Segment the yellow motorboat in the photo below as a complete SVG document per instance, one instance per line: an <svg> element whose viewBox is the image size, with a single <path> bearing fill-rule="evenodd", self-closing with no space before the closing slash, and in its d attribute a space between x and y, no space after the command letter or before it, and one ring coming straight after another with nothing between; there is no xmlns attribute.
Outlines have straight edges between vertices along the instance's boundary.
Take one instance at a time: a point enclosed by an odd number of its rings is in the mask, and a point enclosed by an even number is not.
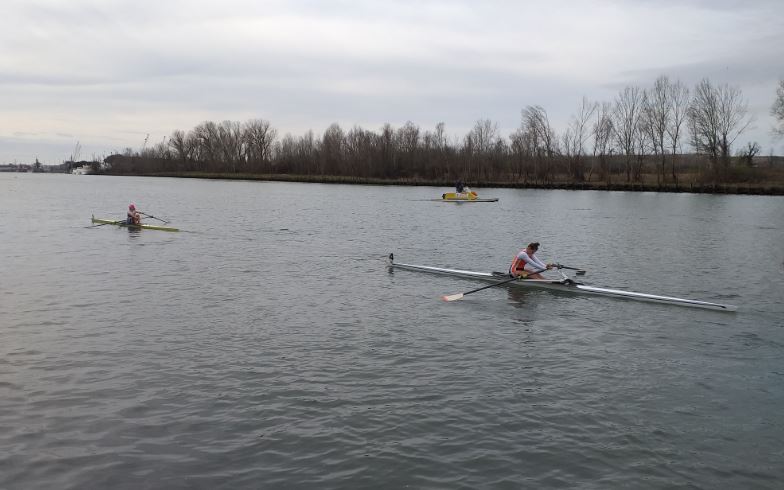
<svg viewBox="0 0 784 490"><path fill-rule="evenodd" d="M469 189L465 188L463 192L450 192L442 194L441 201L458 202L494 202L498 201L498 198L491 198L483 199L479 198L476 192Z"/></svg>

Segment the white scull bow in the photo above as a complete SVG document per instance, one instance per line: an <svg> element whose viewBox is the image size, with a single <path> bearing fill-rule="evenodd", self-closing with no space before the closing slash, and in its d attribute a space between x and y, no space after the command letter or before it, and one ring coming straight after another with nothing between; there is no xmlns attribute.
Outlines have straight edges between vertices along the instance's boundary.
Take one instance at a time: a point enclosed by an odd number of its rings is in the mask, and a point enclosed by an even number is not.
<svg viewBox="0 0 784 490"><path fill-rule="evenodd" d="M563 279L559 280L549 280L523 279L510 282L507 284L514 287L531 287L585 294L597 295L651 302L709 309L713 310L733 312L737 310L737 306L673 297L588 286L572 280L562 273ZM495 272L478 272L400 263L394 262L393 254L389 254L389 266L400 269L446 275L479 280L492 283L497 283L511 279L507 274Z"/></svg>

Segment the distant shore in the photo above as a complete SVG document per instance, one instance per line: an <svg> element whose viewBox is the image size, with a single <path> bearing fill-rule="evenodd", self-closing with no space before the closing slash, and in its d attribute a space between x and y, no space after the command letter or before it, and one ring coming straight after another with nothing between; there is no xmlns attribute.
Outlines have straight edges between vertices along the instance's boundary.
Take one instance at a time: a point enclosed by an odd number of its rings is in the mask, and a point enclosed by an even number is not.
<svg viewBox="0 0 784 490"><path fill-rule="evenodd" d="M668 183L658 184L654 183L600 182L595 181L577 183L571 182L529 183L519 182L488 182L467 182L467 185L478 188L554 189L572 190L619 191L685 193L759 195L784 195L784 183L768 183L763 185L748 183L708 183L686 182L677 184ZM313 183L374 185L398 185L413 186L454 187L454 182L442 180L408 179L386 179L340 176L316 175L266 174L205 172L159 172L140 176L210 179L267 181Z"/></svg>

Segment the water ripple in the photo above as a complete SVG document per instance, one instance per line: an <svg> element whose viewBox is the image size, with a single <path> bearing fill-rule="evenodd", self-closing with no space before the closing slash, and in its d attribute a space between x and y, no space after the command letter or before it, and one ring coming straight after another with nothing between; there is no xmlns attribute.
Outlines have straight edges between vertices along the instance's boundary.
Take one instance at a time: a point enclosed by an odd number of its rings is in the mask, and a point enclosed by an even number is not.
<svg viewBox="0 0 784 490"><path fill-rule="evenodd" d="M781 462L784 331L779 300L784 290L779 270L763 270L754 278L733 262L738 246L762 260L780 245L781 201L733 196L659 196L655 194L493 190L502 200L492 207L446 207L415 200L442 192L432 188L333 186L274 183L30 175L13 180L24 192L0 193L0 209L7 210L0 245L0 419L0 488L439 488L774 488L784 477ZM599 298L493 288L452 304L439 301L441 295L478 287L472 282L386 269L384 259L391 250L409 262L500 271L525 237L507 231L521 216L529 223L548 223L543 252L564 262L585 265L593 284L740 303L737 315ZM73 217L116 213L118 196L133 196L167 212L189 234L156 234L105 227L86 230ZM745 230L741 238L725 232L733 229ZM763 227L747 225L754 220L771 223ZM692 264L686 274L677 264Z"/></svg>

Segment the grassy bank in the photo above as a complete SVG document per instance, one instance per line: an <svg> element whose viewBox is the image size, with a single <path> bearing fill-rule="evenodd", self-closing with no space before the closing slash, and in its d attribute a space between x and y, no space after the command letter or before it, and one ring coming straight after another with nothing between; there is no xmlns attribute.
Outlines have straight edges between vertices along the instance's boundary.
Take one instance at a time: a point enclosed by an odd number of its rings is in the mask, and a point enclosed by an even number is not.
<svg viewBox="0 0 784 490"><path fill-rule="evenodd" d="M678 184L667 183L661 184L652 183L600 182L552 182L548 183L498 182L468 182L470 186L479 187L584 190L611 191L662 192L762 195L784 195L784 183L726 183L720 184L702 183L691 181ZM405 179L385 179L339 176L319 175L261 174L237 173L183 172L163 172L144 175L149 176L187 178L238 180L271 181L313 183L353 184L370 185L399 185L416 186L453 187L454 182L443 180Z"/></svg>

